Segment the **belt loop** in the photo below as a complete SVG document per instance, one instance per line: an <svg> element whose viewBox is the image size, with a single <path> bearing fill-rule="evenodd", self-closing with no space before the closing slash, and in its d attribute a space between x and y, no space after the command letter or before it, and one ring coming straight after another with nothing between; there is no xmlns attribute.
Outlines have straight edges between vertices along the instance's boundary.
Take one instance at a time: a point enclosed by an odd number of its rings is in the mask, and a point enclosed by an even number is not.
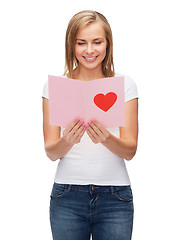
<svg viewBox="0 0 181 240"><path fill-rule="evenodd" d="M89 186L89 190L90 194L94 193L92 191L92 186L94 185L90 184Z"/></svg>
<svg viewBox="0 0 181 240"><path fill-rule="evenodd" d="M114 186L111 186L111 193L113 196L114 190Z"/></svg>
<svg viewBox="0 0 181 240"><path fill-rule="evenodd" d="M71 190L71 186L73 185L69 184L67 186L67 191L70 191Z"/></svg>

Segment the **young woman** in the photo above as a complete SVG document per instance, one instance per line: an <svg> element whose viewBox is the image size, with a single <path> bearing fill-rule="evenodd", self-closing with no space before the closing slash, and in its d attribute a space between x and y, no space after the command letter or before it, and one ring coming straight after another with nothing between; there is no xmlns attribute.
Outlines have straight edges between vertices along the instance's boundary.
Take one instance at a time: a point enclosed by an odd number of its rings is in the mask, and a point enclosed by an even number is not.
<svg viewBox="0 0 181 240"><path fill-rule="evenodd" d="M124 76L125 86L125 127L111 128L107 129L99 122L95 120L90 122L85 126L82 121L72 119L72 122L65 128L49 125L49 118L48 87L48 82L45 83L43 94L43 125L45 149L47 156L53 161L59 160L54 183L51 194L50 207L50 220L53 238L55 240L89 240L91 235L93 240L130 240L132 235L133 215L133 197L129 178L125 164L125 160L131 160L136 153L138 132L138 100L137 89L134 81L127 76ZM112 32L109 24L106 18L100 13L93 11L82 11L73 16L68 25L66 33L65 56L65 72L63 76L84 82L107 77L122 76L124 75L114 73Z"/></svg>

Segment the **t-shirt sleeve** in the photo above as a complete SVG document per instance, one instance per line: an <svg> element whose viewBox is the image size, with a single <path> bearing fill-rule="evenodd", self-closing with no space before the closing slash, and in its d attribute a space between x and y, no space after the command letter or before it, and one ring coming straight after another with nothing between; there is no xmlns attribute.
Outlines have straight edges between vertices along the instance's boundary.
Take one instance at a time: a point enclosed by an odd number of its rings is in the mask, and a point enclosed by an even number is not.
<svg viewBox="0 0 181 240"><path fill-rule="evenodd" d="M45 98L49 99L48 85L48 80L44 83L43 90L42 97L46 97Z"/></svg>
<svg viewBox="0 0 181 240"><path fill-rule="evenodd" d="M125 82L125 102L129 101L135 98L138 98L138 95L137 86L134 80L132 79L128 76L124 76Z"/></svg>

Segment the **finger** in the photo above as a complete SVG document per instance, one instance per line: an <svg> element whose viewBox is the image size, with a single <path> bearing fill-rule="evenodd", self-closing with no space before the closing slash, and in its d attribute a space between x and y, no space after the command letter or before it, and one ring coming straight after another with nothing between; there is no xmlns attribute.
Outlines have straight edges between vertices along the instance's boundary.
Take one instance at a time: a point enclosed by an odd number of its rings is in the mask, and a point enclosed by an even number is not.
<svg viewBox="0 0 181 240"><path fill-rule="evenodd" d="M101 136L106 136L106 138L109 137L110 133L109 132L102 124L97 121L93 121L94 126L96 126L102 134L103 135L99 134Z"/></svg>
<svg viewBox="0 0 181 240"><path fill-rule="evenodd" d="M74 129L76 126L76 130L80 125L80 120L74 120L74 121L70 123L68 127L64 130L63 135L67 140L69 142L73 142L75 138L75 136L73 139L74 132L75 134L75 129Z"/></svg>
<svg viewBox="0 0 181 240"><path fill-rule="evenodd" d="M91 129L89 129L95 138L95 134L96 134L100 137L104 136L103 135L103 133L102 132L94 122L91 122L90 126L89 124L90 128ZM92 132L93 129L94 132Z"/></svg>
<svg viewBox="0 0 181 240"><path fill-rule="evenodd" d="M65 131L64 129L65 134L66 134L71 131L78 122L81 122L79 121L81 120L77 119L73 121L66 127Z"/></svg>
<svg viewBox="0 0 181 240"><path fill-rule="evenodd" d="M84 129L83 125L82 127L81 125L78 130L76 132L74 131L69 132L66 136L64 134L64 136L68 142L73 143L74 144L78 142L77 139L77 137L81 134Z"/></svg>
<svg viewBox="0 0 181 240"><path fill-rule="evenodd" d="M99 135L97 134L92 126L90 126L88 130L88 131L92 137L98 141L99 141Z"/></svg>
<svg viewBox="0 0 181 240"><path fill-rule="evenodd" d="M99 143L98 142L97 140L93 135L91 131L94 131L92 130L88 130L87 128L87 133L88 135L95 144Z"/></svg>
<svg viewBox="0 0 181 240"><path fill-rule="evenodd" d="M84 127L83 124L75 131L73 131L75 132L71 135L73 140L75 141L77 137L81 134L82 131L84 131Z"/></svg>
<svg viewBox="0 0 181 240"><path fill-rule="evenodd" d="M107 130L101 123L95 120L91 122L96 126L97 126L98 129L103 133L105 133Z"/></svg>
<svg viewBox="0 0 181 240"><path fill-rule="evenodd" d="M83 127L84 128L84 122L83 121L80 121L75 125L74 126L70 132L73 137L74 134L81 131ZM80 128L81 128L81 129ZM80 130L79 129L80 129Z"/></svg>
<svg viewBox="0 0 181 240"><path fill-rule="evenodd" d="M77 142L81 142L80 141L85 132L85 131L84 127L83 129L80 133L76 139Z"/></svg>
<svg viewBox="0 0 181 240"><path fill-rule="evenodd" d="M96 140L96 141L101 143L106 141L106 140L110 135L109 131L106 129L105 129L104 133L99 129L96 123L91 123L93 124L89 124L90 126L89 130L91 134ZM104 130L104 127L101 128Z"/></svg>
<svg viewBox="0 0 181 240"><path fill-rule="evenodd" d="M83 123L79 120L80 121L77 121L74 125L67 133L67 135L70 137L68 138L72 138L75 133L80 127L82 124Z"/></svg>

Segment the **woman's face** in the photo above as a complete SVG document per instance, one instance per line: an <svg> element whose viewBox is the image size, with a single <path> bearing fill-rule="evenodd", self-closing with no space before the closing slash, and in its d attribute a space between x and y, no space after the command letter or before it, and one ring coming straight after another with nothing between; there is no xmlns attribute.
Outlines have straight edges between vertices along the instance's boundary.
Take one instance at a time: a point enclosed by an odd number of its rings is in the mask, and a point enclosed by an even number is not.
<svg viewBox="0 0 181 240"><path fill-rule="evenodd" d="M81 29L77 32L75 46L75 55L77 59L79 62L79 67L83 67L89 69L93 69L98 68L102 69L102 62L104 59L106 55L106 51L107 43L104 29L103 28L100 23L96 22L92 23L85 27Z"/></svg>

